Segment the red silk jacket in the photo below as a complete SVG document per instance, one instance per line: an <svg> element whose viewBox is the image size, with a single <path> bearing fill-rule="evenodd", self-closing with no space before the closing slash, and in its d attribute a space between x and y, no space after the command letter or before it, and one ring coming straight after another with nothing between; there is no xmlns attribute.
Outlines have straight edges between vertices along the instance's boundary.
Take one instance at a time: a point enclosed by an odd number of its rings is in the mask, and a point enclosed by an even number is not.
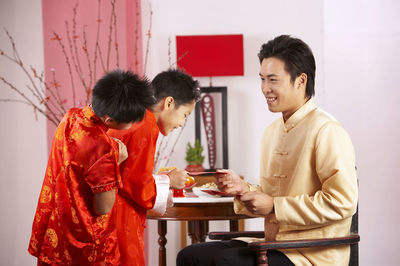
<svg viewBox="0 0 400 266"><path fill-rule="evenodd" d="M118 164L118 144L106 134L107 128L95 114L89 106L82 109L75 108L68 111L59 125L55 133L37 208L33 223L31 236L28 251L41 261L53 265L119 265L119 252L115 224L115 207L110 214L98 216L93 212L92 201L94 193L109 191L120 186L121 182Z"/></svg>

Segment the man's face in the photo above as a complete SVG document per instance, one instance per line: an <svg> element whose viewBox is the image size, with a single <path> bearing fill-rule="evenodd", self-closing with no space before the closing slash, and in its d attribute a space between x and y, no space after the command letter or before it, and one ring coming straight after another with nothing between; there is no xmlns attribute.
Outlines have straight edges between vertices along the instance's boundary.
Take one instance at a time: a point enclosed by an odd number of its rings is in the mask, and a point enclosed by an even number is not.
<svg viewBox="0 0 400 266"><path fill-rule="evenodd" d="M267 101L268 107L271 112L281 112L285 121L306 102L305 93L306 75L304 74L297 77L293 83L291 81L291 76L285 69L285 63L280 59L274 57L270 57L263 60L261 64L260 71L261 85L262 91Z"/></svg>
<svg viewBox="0 0 400 266"><path fill-rule="evenodd" d="M176 128L183 127L185 123L187 118L191 113L193 110L195 106L196 102L193 100L194 101L188 104L183 104L176 108L174 103L168 108L164 109L160 114L160 116L158 120L158 126L160 130L161 133L166 136L173 130Z"/></svg>

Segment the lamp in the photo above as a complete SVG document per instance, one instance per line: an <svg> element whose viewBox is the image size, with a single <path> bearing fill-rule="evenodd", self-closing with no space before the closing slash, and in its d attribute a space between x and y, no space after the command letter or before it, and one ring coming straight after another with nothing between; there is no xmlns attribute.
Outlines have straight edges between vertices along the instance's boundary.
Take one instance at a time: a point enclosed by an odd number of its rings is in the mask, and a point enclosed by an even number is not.
<svg viewBox="0 0 400 266"><path fill-rule="evenodd" d="M244 75L243 58L243 35L198 35L196 36L176 36L177 62L178 67L184 70L189 74L193 76L200 77L229 76Z"/></svg>

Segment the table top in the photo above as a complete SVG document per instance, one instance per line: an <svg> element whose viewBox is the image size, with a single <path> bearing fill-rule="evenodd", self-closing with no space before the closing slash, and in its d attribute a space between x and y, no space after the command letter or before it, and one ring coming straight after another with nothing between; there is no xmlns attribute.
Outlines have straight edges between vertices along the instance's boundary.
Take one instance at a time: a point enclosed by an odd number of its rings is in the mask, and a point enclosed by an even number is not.
<svg viewBox="0 0 400 266"><path fill-rule="evenodd" d="M223 197L216 195L211 195L207 193L202 191L204 189L196 187L191 191L186 191L185 193L185 197L173 197L173 202L174 204L179 203L185 203L189 204L196 203L232 203L234 198L235 197L229 197L223 196ZM212 189L205 189L208 190L214 190Z"/></svg>
<svg viewBox="0 0 400 266"><path fill-rule="evenodd" d="M186 192L187 197L177 198L173 198L173 207L169 207L164 215L160 216L148 210L147 217L148 219L161 220L183 221L204 220L235 220L249 218L249 216L236 214L233 209L233 197L226 197L212 196L205 193L205 196L198 192L197 197L191 193Z"/></svg>

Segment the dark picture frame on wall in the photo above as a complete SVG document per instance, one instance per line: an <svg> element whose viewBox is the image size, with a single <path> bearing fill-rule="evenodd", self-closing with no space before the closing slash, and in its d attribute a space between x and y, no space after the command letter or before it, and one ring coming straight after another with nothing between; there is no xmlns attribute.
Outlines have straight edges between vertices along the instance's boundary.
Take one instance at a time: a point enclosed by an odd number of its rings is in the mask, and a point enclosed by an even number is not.
<svg viewBox="0 0 400 266"><path fill-rule="evenodd" d="M227 87L200 87L202 100L196 103L195 110L195 139L198 139L204 148L204 155L209 159L209 163L205 162L203 166L206 168L206 171L214 171L217 169L229 169L228 160L228 130L227 107ZM213 138L210 137L210 123L207 124L204 120L205 115L208 116L213 115L213 130L215 134ZM204 106L204 100L211 101L213 102L212 112L208 112L209 108L202 108L202 101ZM209 158L213 156L211 151L211 156L209 149L213 151L212 142L214 142L215 151L215 163L211 162ZM213 167L209 167L213 164Z"/></svg>

